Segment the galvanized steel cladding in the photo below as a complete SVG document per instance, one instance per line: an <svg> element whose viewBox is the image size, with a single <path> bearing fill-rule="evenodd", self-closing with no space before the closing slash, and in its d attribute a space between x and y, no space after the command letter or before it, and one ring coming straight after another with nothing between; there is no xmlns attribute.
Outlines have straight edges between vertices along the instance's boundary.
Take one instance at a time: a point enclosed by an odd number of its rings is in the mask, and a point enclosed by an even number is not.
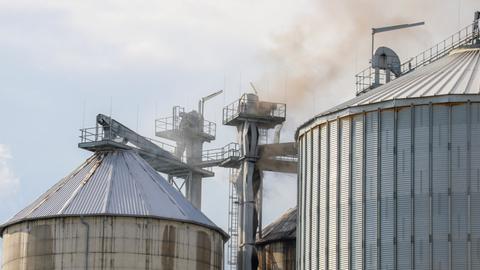
<svg viewBox="0 0 480 270"><path fill-rule="evenodd" d="M303 129L298 138L300 163L299 170L299 228L297 236L297 265L299 269L456 269L480 269L480 103L466 101L457 103L434 103L375 110L318 122Z"/></svg>

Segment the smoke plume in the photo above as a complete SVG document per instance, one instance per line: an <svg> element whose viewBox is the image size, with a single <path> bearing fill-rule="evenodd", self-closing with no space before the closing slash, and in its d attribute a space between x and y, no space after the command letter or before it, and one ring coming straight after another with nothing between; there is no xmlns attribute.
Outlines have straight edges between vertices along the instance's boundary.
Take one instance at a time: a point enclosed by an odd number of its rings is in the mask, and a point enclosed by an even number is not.
<svg viewBox="0 0 480 270"><path fill-rule="evenodd" d="M273 35L271 46L265 54L265 58L271 69L258 83L273 90L261 93L264 99L286 102L290 112L294 111L296 116L288 115L295 126L307 118L332 106L353 97L355 92L354 74L369 66L371 45L371 28L396 24L426 21L426 26L376 35L376 47L385 45L397 51L402 61L433 45L435 41L440 41L433 33L437 34L441 38L453 33L462 22L470 23L476 6L480 7L477 0L464 0L461 6L456 1L440 0L405 0L401 1L381 0L345 0L335 1L321 0L313 4L310 12L297 19L293 25L285 31Z"/></svg>

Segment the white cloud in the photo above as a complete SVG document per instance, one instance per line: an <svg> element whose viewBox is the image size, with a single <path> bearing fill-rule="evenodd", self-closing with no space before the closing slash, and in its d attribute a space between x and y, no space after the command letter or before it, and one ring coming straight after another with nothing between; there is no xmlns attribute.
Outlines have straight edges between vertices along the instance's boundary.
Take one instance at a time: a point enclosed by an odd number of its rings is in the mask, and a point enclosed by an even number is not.
<svg viewBox="0 0 480 270"><path fill-rule="evenodd" d="M249 1L217 0L196 1L190 0L137 1L133 3L125 0L113 1L51 1L41 4L37 1L23 0L13 2L0 0L0 42L24 53L27 59L42 67L57 67L69 69L115 69L126 67L165 66L206 70L222 67L227 63L232 65L243 57L239 52L251 53L268 44L271 32L281 31L305 5L305 1L287 0L280 4L274 0Z"/></svg>
<svg viewBox="0 0 480 270"><path fill-rule="evenodd" d="M5 198L14 196L18 191L19 186L20 182L18 178L15 175L9 164L9 161L12 157L9 148L5 145L0 144L0 200Z"/></svg>

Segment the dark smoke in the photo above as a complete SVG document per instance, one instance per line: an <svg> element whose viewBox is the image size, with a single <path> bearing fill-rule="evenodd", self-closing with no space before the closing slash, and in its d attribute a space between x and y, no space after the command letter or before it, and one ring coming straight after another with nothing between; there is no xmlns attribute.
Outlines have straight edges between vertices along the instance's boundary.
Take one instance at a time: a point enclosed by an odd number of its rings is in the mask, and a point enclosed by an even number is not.
<svg viewBox="0 0 480 270"><path fill-rule="evenodd" d="M432 33L441 32L440 38L446 37L459 27L459 14L463 14L462 22L471 22L475 6L480 7L480 0L462 0L461 6L457 1L445 0L404 0L400 1L382 0L341 0L337 1L321 0L312 5L311 12L297 19L291 27L284 32L273 35L271 49L265 53L267 61L272 70L260 80L266 81L270 90L261 93L262 99L287 102L289 117L297 125L311 116L355 95L354 74L369 65L371 28L382 26L426 20L427 26L387 33L376 36L376 46L385 45L393 48L400 56L402 61L439 41ZM467 11L458 12L459 7ZM441 27L446 23L446 27Z"/></svg>

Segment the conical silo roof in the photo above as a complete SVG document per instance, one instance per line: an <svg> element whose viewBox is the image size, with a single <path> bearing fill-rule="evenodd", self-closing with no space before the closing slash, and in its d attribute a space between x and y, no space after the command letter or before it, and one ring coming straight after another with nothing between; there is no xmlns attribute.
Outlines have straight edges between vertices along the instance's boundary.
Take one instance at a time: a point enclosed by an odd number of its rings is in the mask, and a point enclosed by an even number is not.
<svg viewBox="0 0 480 270"><path fill-rule="evenodd" d="M371 90L354 98L321 113L300 126L299 131L313 122L318 119L333 118L344 115L352 114L379 108L385 108L423 104L433 103L452 102L480 101L480 45L473 45L454 50L449 54L439 59L402 76L386 84Z"/></svg>
<svg viewBox="0 0 480 270"><path fill-rule="evenodd" d="M173 187L133 150L116 150L95 153L73 172L56 184L26 208L22 210L0 227L1 232L5 227L22 221L67 216L120 216L147 217L185 222L204 226L218 231L225 236L227 235L220 229L199 210L192 205L180 192Z"/></svg>
<svg viewBox="0 0 480 270"><path fill-rule="evenodd" d="M287 210L282 216L265 227L262 232L262 238L257 240L257 244L264 244L277 241L296 240L297 215L297 207Z"/></svg>

